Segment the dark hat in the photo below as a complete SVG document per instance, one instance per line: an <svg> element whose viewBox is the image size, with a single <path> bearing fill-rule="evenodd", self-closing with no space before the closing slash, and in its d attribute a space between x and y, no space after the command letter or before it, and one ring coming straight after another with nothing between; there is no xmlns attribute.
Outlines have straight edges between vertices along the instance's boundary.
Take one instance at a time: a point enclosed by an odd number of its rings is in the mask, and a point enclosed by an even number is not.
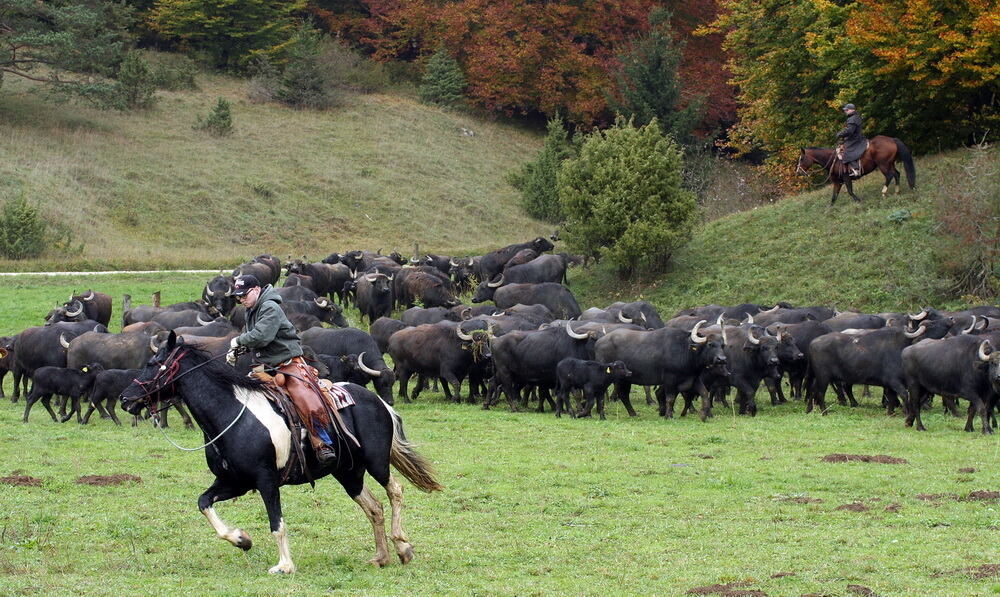
<svg viewBox="0 0 1000 597"><path fill-rule="evenodd" d="M262 286L257 277L251 274L246 274L235 279L232 295L237 297L246 295L251 289Z"/></svg>
<svg viewBox="0 0 1000 597"><path fill-rule="evenodd" d="M847 110L856 110L855 104L849 103L843 106L842 110L846 111Z"/></svg>

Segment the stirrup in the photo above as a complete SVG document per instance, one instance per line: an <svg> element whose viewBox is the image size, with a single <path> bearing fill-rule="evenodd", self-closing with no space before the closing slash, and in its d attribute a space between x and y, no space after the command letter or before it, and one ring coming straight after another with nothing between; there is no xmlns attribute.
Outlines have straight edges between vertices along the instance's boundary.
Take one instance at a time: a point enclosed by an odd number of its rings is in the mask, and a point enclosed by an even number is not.
<svg viewBox="0 0 1000 597"><path fill-rule="evenodd" d="M327 445L323 445L315 450L316 456L320 464L326 464L335 460L336 460L336 454L332 448Z"/></svg>

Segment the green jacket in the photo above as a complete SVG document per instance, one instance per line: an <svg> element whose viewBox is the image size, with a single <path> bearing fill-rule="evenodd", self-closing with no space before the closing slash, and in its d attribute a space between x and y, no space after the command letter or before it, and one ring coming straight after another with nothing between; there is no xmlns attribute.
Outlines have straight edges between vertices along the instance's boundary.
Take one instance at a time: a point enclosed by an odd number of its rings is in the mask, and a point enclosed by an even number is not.
<svg viewBox="0 0 1000 597"><path fill-rule="evenodd" d="M246 315L245 332L237 337L237 344L251 349L255 361L274 366L303 354L299 336L279 305L282 301L282 297L270 284L263 288L255 305Z"/></svg>

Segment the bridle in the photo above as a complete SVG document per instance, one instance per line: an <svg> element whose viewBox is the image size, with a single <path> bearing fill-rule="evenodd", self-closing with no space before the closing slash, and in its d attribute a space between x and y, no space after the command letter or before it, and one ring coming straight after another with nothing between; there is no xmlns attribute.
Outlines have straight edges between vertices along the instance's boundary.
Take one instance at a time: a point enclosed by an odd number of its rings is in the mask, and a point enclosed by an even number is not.
<svg viewBox="0 0 1000 597"><path fill-rule="evenodd" d="M826 164L823 165L823 169L828 172L826 178L817 186L824 185L831 180L833 173L832 167L837 158L835 150L831 152L830 157ZM801 164L801 156L796 165L796 173L807 176L808 172ZM812 163L819 164L821 163L811 156L808 156Z"/></svg>

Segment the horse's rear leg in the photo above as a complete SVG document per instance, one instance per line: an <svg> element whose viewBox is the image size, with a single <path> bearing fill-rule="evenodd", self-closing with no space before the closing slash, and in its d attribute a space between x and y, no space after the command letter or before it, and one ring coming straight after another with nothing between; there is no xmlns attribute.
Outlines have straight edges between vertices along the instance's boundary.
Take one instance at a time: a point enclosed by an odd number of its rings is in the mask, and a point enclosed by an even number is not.
<svg viewBox="0 0 1000 597"><path fill-rule="evenodd" d="M236 488L226 485L218 479L199 497L198 504L199 509L206 517L219 537L246 551L252 547L252 541L248 534L237 528L231 528L219 517L214 508L214 502L228 500L243 495L249 490Z"/></svg>
<svg viewBox="0 0 1000 597"><path fill-rule="evenodd" d="M372 524L376 547L375 557L368 563L381 567L390 563L391 559L388 553L386 535L384 525L384 511L382 505L367 487L363 487L362 491L353 499L361 508Z"/></svg>
<svg viewBox="0 0 1000 597"><path fill-rule="evenodd" d="M413 548L402 526L403 492L401 484L390 474L388 483L384 486L390 502L391 510L391 536L401 563L406 564L410 562L414 556Z"/></svg>
<svg viewBox="0 0 1000 597"><path fill-rule="evenodd" d="M279 562L268 570L270 574L287 574L294 573L296 568L291 558L286 527L283 520L280 502L280 491L276 479L266 478L258 480L258 489L265 506L269 519L271 531L276 540L279 554Z"/></svg>

